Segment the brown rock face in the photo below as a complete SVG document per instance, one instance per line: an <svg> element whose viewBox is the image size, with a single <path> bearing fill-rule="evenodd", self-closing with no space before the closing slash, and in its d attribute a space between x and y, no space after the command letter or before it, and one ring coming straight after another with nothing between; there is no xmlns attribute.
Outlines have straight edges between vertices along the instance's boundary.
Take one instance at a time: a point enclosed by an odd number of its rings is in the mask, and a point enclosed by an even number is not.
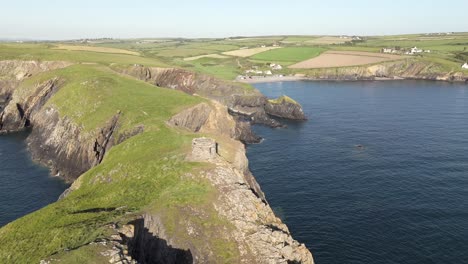
<svg viewBox="0 0 468 264"><path fill-rule="evenodd" d="M309 70L307 76L312 79L319 80L377 80L382 78L393 79L404 79L427 80L434 80L454 82L468 82L468 73L460 71L461 68L448 72L437 64L426 61L421 61L413 59L405 59L405 60L381 63L376 65L366 66L357 66L334 69L319 69Z"/></svg>
<svg viewBox="0 0 468 264"><path fill-rule="evenodd" d="M195 73L180 69L173 69L151 68L136 65L125 69L115 69L122 73L127 74L161 87L166 87L182 91L191 94L196 94L216 101L228 107L231 113L237 120L247 122L275 127L282 127L281 123L273 119L267 114L266 109L268 102L267 98L258 91L254 90L249 91L239 84L219 80L209 76ZM253 135L253 133L245 130L247 126L244 124L237 127L243 130L244 138L243 142L258 142L259 138ZM290 110L290 108L277 108L273 116L288 119L292 116L291 112L282 112L283 109ZM295 108L301 108L298 103ZM295 120L300 119L295 115Z"/></svg>
<svg viewBox="0 0 468 264"><path fill-rule="evenodd" d="M58 175L71 182L83 173L101 162L106 152L114 143L113 133L118 123L118 114L111 119L105 126L94 132L85 133L73 122L66 117L60 117L59 113L52 107L45 107L46 103L54 93L60 89L63 83L59 78L53 78L24 91L20 91L15 87L2 89L7 92L0 109L0 133L14 132L30 127L35 127L27 139L28 147L34 159L48 166L54 175ZM1 61L0 68L5 76L15 77L9 83L14 83L39 72L67 66L67 63L49 63Z"/></svg>
<svg viewBox="0 0 468 264"><path fill-rule="evenodd" d="M265 110L267 114L278 117L283 118L294 120L306 120L306 117L303 111L301 106L290 98L285 96L284 96L274 100L270 100L266 105Z"/></svg>

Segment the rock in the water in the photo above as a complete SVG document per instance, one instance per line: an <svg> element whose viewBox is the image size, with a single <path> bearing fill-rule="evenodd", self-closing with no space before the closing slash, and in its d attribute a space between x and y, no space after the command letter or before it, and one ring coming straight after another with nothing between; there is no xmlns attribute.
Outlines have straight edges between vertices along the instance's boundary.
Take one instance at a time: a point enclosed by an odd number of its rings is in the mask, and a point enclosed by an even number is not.
<svg viewBox="0 0 468 264"><path fill-rule="evenodd" d="M269 100L265 107L266 113L273 116L283 118L294 120L305 120L307 119L302 109L301 105L289 97L287 96L282 96L277 99Z"/></svg>

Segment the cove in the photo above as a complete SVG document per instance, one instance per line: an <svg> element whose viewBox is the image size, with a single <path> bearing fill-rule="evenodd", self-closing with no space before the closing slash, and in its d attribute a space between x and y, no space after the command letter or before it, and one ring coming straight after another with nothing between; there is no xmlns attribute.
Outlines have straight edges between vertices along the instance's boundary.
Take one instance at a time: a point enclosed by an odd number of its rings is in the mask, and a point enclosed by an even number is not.
<svg viewBox="0 0 468 264"><path fill-rule="evenodd" d="M17 133L0 135L0 227L16 219L41 208L56 201L60 195L68 186L66 183L57 177L51 177L47 168L37 164L32 161L27 149L25 140L29 132L19 132Z"/></svg>
<svg viewBox="0 0 468 264"><path fill-rule="evenodd" d="M247 152L251 170L264 191L271 206L289 227L294 237L309 246L317 263L467 263L468 253L468 85L423 81L330 82L313 82L299 81L255 84L256 88L270 98L287 95L295 99L302 105L309 121L300 123L287 123L288 129L272 129L256 125L254 131L265 139L262 144L250 145Z"/></svg>

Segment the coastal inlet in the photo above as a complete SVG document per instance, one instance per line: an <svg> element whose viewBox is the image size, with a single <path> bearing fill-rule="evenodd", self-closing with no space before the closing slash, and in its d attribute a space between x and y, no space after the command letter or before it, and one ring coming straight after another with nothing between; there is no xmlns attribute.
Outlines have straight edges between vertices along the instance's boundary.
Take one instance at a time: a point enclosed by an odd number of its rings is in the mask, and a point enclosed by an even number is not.
<svg viewBox="0 0 468 264"><path fill-rule="evenodd" d="M272 129L256 125L255 132L265 138L262 144L250 145L248 151L250 168L260 184L270 204L277 214L282 217L296 239L306 244L313 253L316 263L356 264L381 263L385 264L450 263L468 263L468 179L467 175L468 167L468 85L421 81L387 81L383 82L292 82L255 84L266 95L275 98L284 94L296 99L303 106L308 122L288 122L288 129Z"/></svg>

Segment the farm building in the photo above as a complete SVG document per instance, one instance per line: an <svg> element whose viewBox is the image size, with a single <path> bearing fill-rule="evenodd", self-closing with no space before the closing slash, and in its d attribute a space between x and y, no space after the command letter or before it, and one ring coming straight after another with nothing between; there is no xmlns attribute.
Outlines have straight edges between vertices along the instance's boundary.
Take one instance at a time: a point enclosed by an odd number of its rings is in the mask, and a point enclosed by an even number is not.
<svg viewBox="0 0 468 264"><path fill-rule="evenodd" d="M464 69L468 69L468 63L466 63L462 65L463 70Z"/></svg>
<svg viewBox="0 0 468 264"><path fill-rule="evenodd" d="M422 53L423 51L423 50L416 47L412 47L414 48L411 48L411 53L414 53L412 54L417 53Z"/></svg>
<svg viewBox="0 0 468 264"><path fill-rule="evenodd" d="M281 70L283 68L280 64L276 64L272 63L271 65L270 63L270 68L274 70Z"/></svg>
<svg viewBox="0 0 468 264"><path fill-rule="evenodd" d="M383 48L382 50L381 48L381 53L397 53L397 50L393 48Z"/></svg>

